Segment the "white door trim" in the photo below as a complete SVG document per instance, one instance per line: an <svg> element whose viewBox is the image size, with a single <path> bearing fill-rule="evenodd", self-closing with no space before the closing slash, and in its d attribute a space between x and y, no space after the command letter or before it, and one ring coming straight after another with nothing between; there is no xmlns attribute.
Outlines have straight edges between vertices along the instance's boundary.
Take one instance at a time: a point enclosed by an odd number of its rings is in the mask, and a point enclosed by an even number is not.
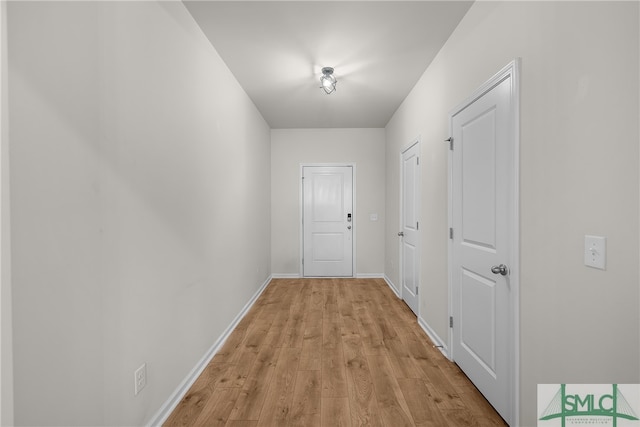
<svg viewBox="0 0 640 427"><path fill-rule="evenodd" d="M509 319L510 328L509 333L509 380L510 394L513 398L511 404L511 419L506 421L512 425L518 425L520 414L520 368L519 364L520 332L519 322L520 316L519 291L520 280L519 257L519 237L520 227L519 204L519 160L520 132L519 128L520 114L519 110L520 100L520 59L516 58L480 87L468 98L449 113L449 133L453 134L453 116L481 97L506 78L511 77L511 87L513 114L509 131L514 143L511 162L513 180L509 184L509 213L514 222L508 225L511 238L510 245L510 257L511 261L509 277L511 285ZM448 217L449 227L453 227L453 157L450 149L448 155ZM448 239L448 272L449 316L452 316L453 256L453 247L452 240ZM450 360L454 361L453 346L453 331L450 327L449 332L450 350L449 355Z"/></svg>
<svg viewBox="0 0 640 427"><path fill-rule="evenodd" d="M8 81L7 48L7 2L3 1L0 4L0 190L0 330L0 425L14 425L13 359L12 316L12 303L10 221L9 174L9 164Z"/></svg>
<svg viewBox="0 0 640 427"><path fill-rule="evenodd" d="M419 135L401 149L399 154L400 176L399 200L400 204L399 213L399 224L398 229L399 231L403 229L404 202L403 191L404 180L403 167L403 156L405 152L417 145L418 147L418 156L421 157L421 136ZM402 238L398 238L399 263L398 267L399 273L399 298L404 300L403 295L403 277L404 269L402 251ZM418 307L416 315L419 320L420 318L420 302L421 282L421 263L419 262L417 267L418 271ZM418 222L421 222L421 198L418 202ZM421 173L421 169L418 169L419 177L419 189L418 194L420 194L422 174ZM421 252L421 239L419 239L417 245L417 250L420 257Z"/></svg>
<svg viewBox="0 0 640 427"><path fill-rule="evenodd" d="M303 222L304 214L303 185L303 167L352 167L352 201L353 205L352 210L353 221L352 230L352 277L357 277L356 262L357 234L357 230L356 193L356 163L300 163L298 180L299 182L299 237L299 277L304 277L303 263L304 251L304 226Z"/></svg>

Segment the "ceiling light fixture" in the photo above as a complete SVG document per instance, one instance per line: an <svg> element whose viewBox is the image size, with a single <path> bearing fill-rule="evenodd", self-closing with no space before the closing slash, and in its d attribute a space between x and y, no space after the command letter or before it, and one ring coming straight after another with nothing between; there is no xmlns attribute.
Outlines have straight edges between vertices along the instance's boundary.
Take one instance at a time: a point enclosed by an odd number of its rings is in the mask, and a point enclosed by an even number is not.
<svg viewBox="0 0 640 427"><path fill-rule="evenodd" d="M322 76L320 77L321 87L327 94L329 94L335 91L336 87L337 80L333 75L334 69L331 67L323 67L322 70Z"/></svg>

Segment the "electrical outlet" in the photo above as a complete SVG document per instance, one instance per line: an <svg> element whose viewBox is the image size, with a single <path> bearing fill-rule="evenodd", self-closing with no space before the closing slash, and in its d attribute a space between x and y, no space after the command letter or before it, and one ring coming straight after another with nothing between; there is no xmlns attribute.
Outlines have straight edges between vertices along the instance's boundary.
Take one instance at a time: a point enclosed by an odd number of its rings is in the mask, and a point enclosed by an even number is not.
<svg viewBox="0 0 640 427"><path fill-rule="evenodd" d="M137 395L146 385L146 363L143 363L134 373L134 395Z"/></svg>
<svg viewBox="0 0 640 427"><path fill-rule="evenodd" d="M585 235L584 256L584 264L590 267L605 270L606 262L606 238L598 236Z"/></svg>

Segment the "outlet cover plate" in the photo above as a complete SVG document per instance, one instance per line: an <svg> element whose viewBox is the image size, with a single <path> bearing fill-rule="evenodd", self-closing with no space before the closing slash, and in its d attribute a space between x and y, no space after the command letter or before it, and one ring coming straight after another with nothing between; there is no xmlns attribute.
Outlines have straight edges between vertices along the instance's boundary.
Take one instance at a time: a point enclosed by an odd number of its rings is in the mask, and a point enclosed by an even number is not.
<svg viewBox="0 0 640 427"><path fill-rule="evenodd" d="M584 254L584 264L587 266L604 270L606 269L606 238L601 236L585 235Z"/></svg>
<svg viewBox="0 0 640 427"><path fill-rule="evenodd" d="M146 363L143 363L134 373L134 395L137 395L146 385Z"/></svg>

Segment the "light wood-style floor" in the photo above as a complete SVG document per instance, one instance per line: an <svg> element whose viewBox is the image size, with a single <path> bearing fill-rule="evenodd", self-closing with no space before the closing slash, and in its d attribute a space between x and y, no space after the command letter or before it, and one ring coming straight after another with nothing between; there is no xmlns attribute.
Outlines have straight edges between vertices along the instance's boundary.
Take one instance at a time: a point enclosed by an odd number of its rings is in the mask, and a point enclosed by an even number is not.
<svg viewBox="0 0 640 427"><path fill-rule="evenodd" d="M443 356L417 324L415 316L381 279L275 279L269 285L168 419L166 426L305 426L386 426L390 427L411 426L455 427L470 426L505 426L504 422L457 366Z"/></svg>

